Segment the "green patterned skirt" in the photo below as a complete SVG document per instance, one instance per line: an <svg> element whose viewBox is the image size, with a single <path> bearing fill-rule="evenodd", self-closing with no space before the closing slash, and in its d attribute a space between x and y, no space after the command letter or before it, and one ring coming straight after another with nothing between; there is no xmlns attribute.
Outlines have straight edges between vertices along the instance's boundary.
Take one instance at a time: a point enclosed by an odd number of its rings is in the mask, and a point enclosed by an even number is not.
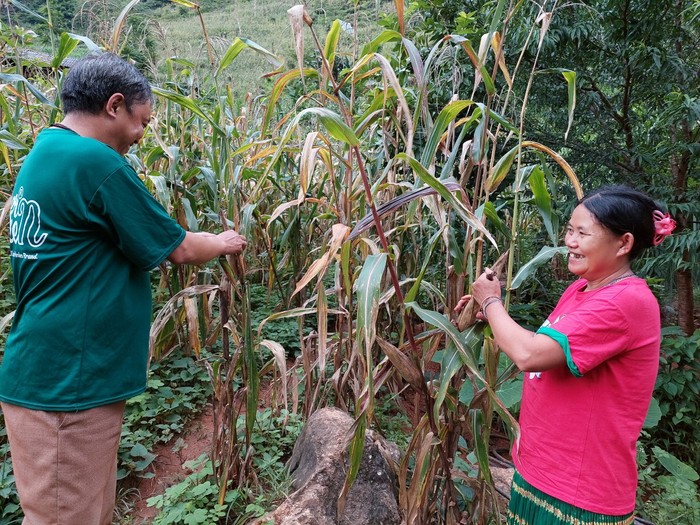
<svg viewBox="0 0 700 525"><path fill-rule="evenodd" d="M581 509L550 496L534 487L522 478L516 470L514 475L507 521L507 525L631 525L634 520L634 513L620 516L613 516L595 513Z"/></svg>

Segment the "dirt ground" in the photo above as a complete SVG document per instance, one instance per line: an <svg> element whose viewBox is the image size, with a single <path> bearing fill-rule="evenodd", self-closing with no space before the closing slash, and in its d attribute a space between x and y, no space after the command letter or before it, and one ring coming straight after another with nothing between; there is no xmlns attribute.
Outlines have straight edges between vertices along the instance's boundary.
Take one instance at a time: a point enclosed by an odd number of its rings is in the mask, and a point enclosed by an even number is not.
<svg viewBox="0 0 700 525"><path fill-rule="evenodd" d="M133 520L133 525L149 525L159 510L147 506L147 501L150 497L161 494L170 486L182 480L192 472L182 467L185 462L196 459L204 453L210 453L213 433L213 420L212 409L209 405L197 419L190 422L183 433L155 450L156 458L152 464L154 477L140 480L136 485L134 493L135 497L129 504L134 507L128 514Z"/></svg>

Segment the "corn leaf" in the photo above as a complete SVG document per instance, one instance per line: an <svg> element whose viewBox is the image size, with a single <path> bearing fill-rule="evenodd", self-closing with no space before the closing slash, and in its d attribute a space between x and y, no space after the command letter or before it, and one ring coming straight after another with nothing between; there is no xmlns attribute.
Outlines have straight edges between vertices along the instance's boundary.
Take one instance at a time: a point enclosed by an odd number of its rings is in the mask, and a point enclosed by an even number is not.
<svg viewBox="0 0 700 525"><path fill-rule="evenodd" d="M5 73L0 73L0 81L6 82L15 85L19 83L23 84L40 102L52 108L57 108L54 103L47 99L34 85L21 75Z"/></svg>
<svg viewBox="0 0 700 525"><path fill-rule="evenodd" d="M400 153L394 158L397 160L403 160L407 162L417 175L428 185L435 189L451 206L454 211L472 228L480 232L497 248L496 241L472 212L468 210L461 200L454 196L445 185L444 181L440 181L432 175L415 159L409 156L405 153Z"/></svg>
<svg viewBox="0 0 700 525"><path fill-rule="evenodd" d="M537 255L520 268L513 279L510 288L511 290L515 290L541 266L546 263L559 253L564 255L568 252L568 248L555 246L551 247L543 247Z"/></svg>

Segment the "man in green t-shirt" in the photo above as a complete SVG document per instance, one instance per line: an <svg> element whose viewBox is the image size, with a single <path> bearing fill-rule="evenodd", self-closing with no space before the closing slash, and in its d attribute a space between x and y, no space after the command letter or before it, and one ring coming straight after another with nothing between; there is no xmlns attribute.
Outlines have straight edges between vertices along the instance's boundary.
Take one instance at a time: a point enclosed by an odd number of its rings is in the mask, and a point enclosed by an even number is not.
<svg viewBox="0 0 700 525"><path fill-rule="evenodd" d="M115 55L106 53L88 56L73 66L65 79L61 94L65 120L41 132L20 170L13 193L10 217L10 256L18 305L0 366L0 402L8 433L16 482L27 525L109 525L115 504L116 460L125 400L145 390L151 306L150 271L164 262L200 264L220 255L238 254L246 247L246 239L231 229L220 234L185 232L151 195L123 155L140 140L151 118L153 97L148 81L135 67Z"/></svg>

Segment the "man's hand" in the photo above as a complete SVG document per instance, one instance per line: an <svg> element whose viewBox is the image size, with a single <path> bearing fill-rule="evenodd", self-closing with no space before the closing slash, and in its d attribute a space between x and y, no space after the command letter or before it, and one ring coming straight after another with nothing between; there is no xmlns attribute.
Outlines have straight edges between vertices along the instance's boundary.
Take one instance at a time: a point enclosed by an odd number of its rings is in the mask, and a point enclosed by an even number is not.
<svg viewBox="0 0 700 525"><path fill-rule="evenodd" d="M224 250L220 255L236 255L242 252L247 247L247 239L233 230L228 230L218 234L219 239L224 242Z"/></svg>
<svg viewBox="0 0 700 525"><path fill-rule="evenodd" d="M233 230L228 230L219 234L215 234L204 232L187 232L185 237L181 244L171 253L168 259L175 264L202 264L221 255L236 255L241 253L245 249L247 242L245 238Z"/></svg>

